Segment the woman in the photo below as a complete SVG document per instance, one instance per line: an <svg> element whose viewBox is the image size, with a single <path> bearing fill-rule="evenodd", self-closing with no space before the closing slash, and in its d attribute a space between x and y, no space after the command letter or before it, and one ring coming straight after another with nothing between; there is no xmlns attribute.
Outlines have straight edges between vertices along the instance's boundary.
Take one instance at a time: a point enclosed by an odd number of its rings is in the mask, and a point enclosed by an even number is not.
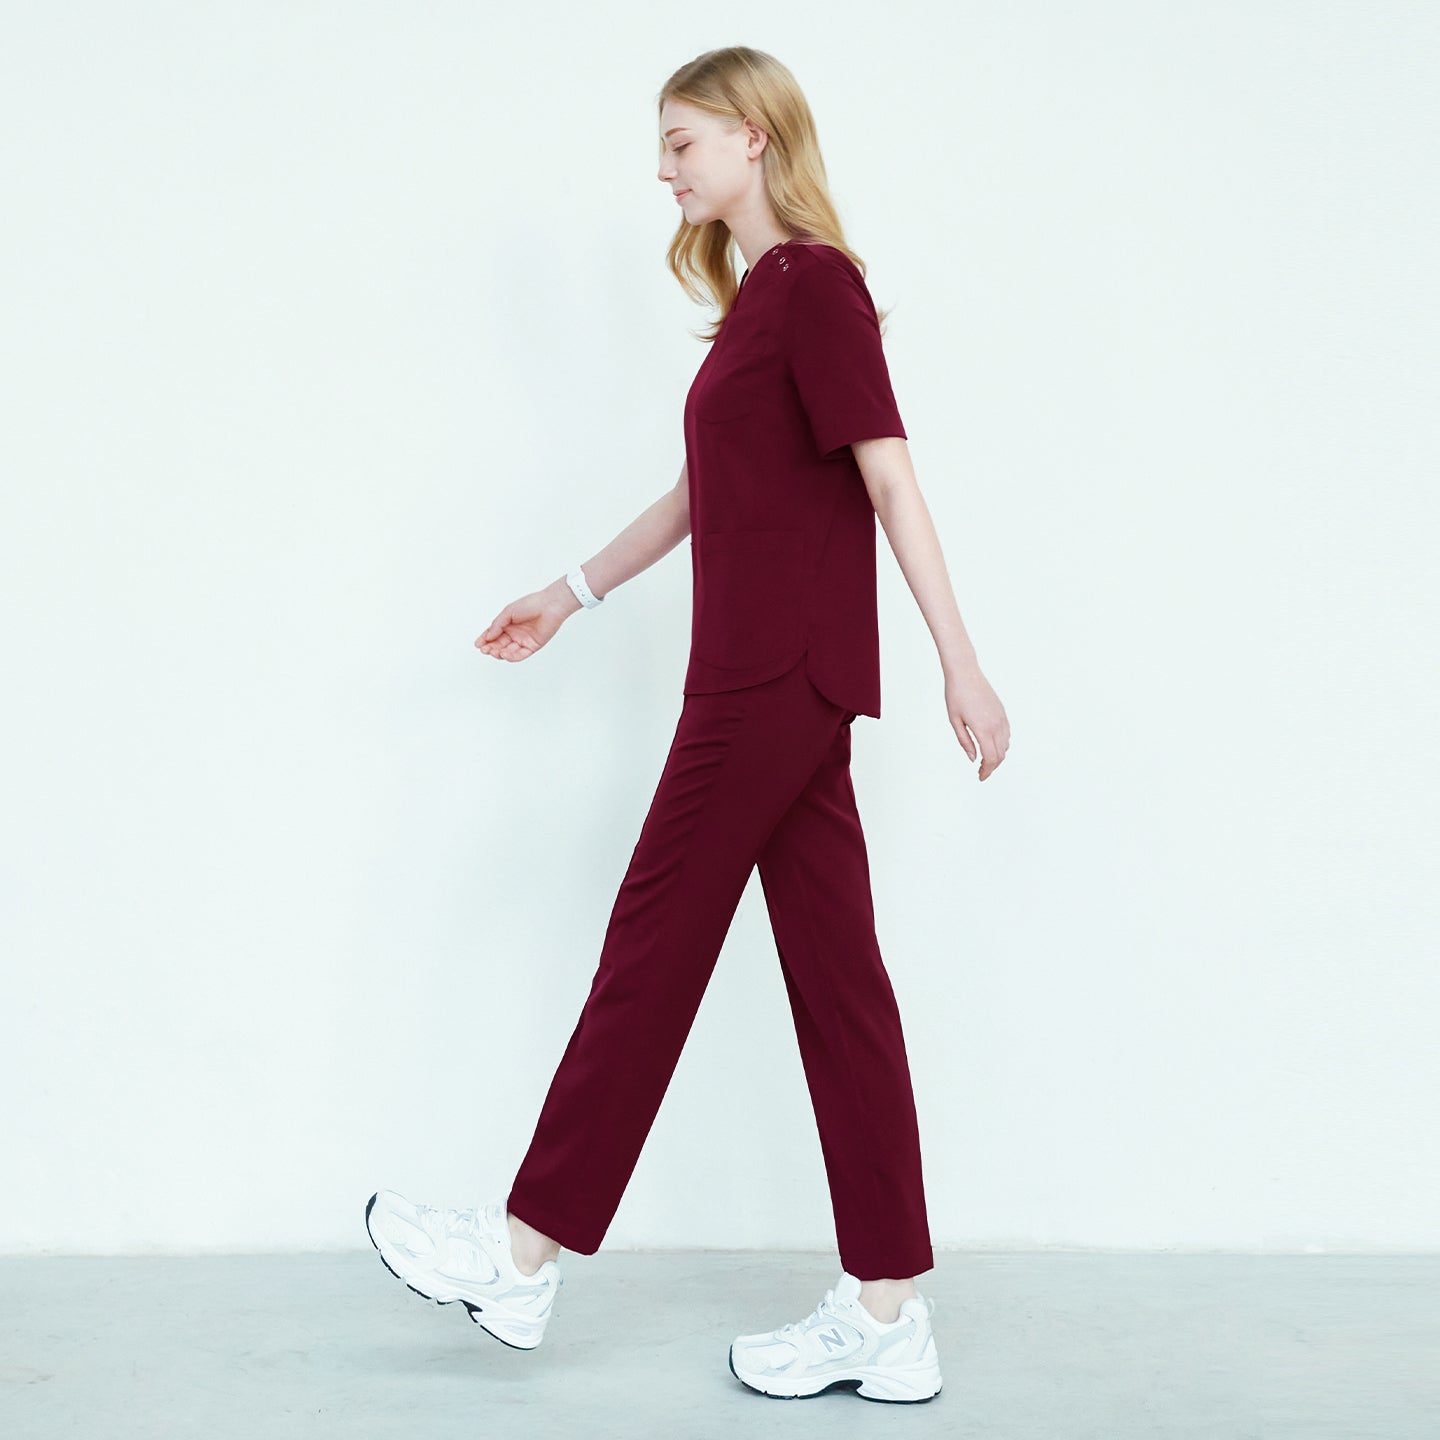
<svg viewBox="0 0 1440 1440"><path fill-rule="evenodd" d="M505 1198L461 1212L414 1205L388 1190L370 1198L366 1226L387 1265L427 1298L462 1301L487 1332L521 1349L539 1345L560 1284L559 1250L598 1250L660 1105L749 875L759 866L821 1140L843 1269L839 1281L805 1320L735 1340L729 1364L740 1381L771 1396L809 1395L843 1382L871 1400L929 1400L942 1386L927 1300L918 1295L914 1277L932 1267L916 1115L900 1019L875 936L867 856L849 773L851 722L880 712L875 566L876 512L940 650L948 718L983 781L1003 761L1010 738L1004 708L980 671L953 598L938 541L916 482L881 346L880 319L836 220L810 110L790 71L763 52L737 47L708 52L676 72L660 92L660 178L683 211L668 261L688 292L716 297L722 313L685 403L686 462L676 486L582 567L506 607L475 642L486 656L513 662L533 656L579 608L588 607L692 536L692 646L676 735L610 919L593 986L548 1091L530 1147ZM732 241L747 263L737 287L731 266Z"/></svg>

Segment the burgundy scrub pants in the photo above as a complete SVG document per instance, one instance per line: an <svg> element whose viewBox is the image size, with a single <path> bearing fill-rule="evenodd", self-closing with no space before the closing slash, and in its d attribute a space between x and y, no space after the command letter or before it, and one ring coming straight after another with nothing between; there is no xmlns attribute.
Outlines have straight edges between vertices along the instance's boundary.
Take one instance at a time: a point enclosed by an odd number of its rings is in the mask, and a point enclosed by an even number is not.
<svg viewBox="0 0 1440 1440"><path fill-rule="evenodd" d="M511 1213L576 1253L594 1254L613 1218L673 1074L748 878L758 863L826 1164L841 1264L860 1279L913 1277L932 1268L916 1112L899 1011L876 939L867 854L849 771L852 715L827 699L809 682L803 657L787 674L742 690L685 696L674 740L611 915L593 985L553 1078L506 1204Z"/></svg>

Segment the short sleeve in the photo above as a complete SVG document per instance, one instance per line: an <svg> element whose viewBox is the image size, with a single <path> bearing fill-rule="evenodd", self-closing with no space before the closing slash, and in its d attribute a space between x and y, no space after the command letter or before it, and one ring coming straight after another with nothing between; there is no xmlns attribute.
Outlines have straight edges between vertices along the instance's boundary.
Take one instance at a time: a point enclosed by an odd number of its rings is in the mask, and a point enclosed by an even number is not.
<svg viewBox="0 0 1440 1440"><path fill-rule="evenodd" d="M907 438L893 393L875 308L864 279L847 256L839 264L819 259L793 278L785 323L785 343L791 374L821 457L830 459L855 441L886 436Z"/></svg>

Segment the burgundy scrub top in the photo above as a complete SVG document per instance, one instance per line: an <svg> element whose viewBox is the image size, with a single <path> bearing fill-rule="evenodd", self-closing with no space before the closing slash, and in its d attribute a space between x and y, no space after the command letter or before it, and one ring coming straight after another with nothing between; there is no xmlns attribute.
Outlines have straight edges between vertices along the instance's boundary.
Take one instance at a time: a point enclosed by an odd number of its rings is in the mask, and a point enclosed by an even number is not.
<svg viewBox="0 0 1440 1440"><path fill-rule="evenodd" d="M739 292L689 389L684 411L693 576L692 640L684 694L741 689L784 674L804 655L808 676L823 695L847 711L880 717L879 641L876 590L876 516L850 443L881 436L906 437L889 379L874 303L858 267L834 246L791 242L776 245L745 272Z"/></svg>

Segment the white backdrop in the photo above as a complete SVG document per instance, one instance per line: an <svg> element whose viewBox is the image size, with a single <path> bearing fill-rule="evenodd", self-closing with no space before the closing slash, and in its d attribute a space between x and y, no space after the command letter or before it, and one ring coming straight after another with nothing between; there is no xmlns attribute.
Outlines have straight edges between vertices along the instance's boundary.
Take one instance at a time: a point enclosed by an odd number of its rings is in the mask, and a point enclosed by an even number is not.
<svg viewBox="0 0 1440 1440"><path fill-rule="evenodd" d="M674 482L684 453L680 418L704 320L662 266L677 208L656 175L655 92L679 63L730 42L766 48L794 70L816 113L836 201L888 322L891 374L964 617L1014 728L1009 760L981 786L947 724L934 645L881 533L883 719L856 721L854 776L871 852L879 937L906 1020L935 1246L1387 1251L1440 1245L1437 1022L1434 686L1436 402L1434 6L1418 4L908 4L774 7L745 22L653 3L573 10L394 4L7 6L0 72L4 660L0 1251L101 1253L366 1246L362 1206L377 1186L456 1206L506 1192L593 974L608 917L679 715L690 615L685 544L519 666L488 660L471 643L503 604L589 557ZM607 1246L834 1247L824 1170L759 881L753 878Z"/></svg>

